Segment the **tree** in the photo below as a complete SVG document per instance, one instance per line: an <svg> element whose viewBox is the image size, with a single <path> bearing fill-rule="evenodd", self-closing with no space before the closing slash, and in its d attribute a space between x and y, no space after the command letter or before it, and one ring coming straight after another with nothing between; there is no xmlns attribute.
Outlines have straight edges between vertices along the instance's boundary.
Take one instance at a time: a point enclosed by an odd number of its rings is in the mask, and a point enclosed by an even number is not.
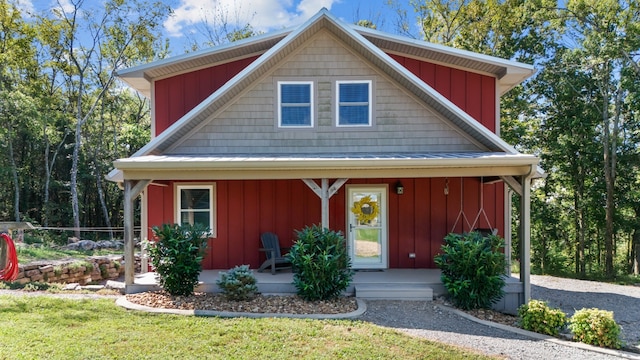
<svg viewBox="0 0 640 360"><path fill-rule="evenodd" d="M639 44L637 39L640 35L640 6L635 0L625 3L612 0L573 0L567 2L567 7L561 12L566 20L567 34L577 42L574 50L576 55L574 64L590 76L599 93L599 99L590 103L599 114L600 141L602 145L602 161L605 190L605 228L604 234L605 256L605 272L608 277L614 277L614 259L616 247L615 235L618 229L616 225L617 181L618 169L621 165L618 160L622 133L630 118L626 117L625 98L630 94L625 85L625 79L629 76L637 76L637 60L632 57L639 51ZM627 37L632 41L625 41Z"/></svg>
<svg viewBox="0 0 640 360"><path fill-rule="evenodd" d="M536 91L541 95L540 112L542 123L539 141L542 152L542 166L550 171L545 182L545 187L555 188L555 203L542 206L554 206L556 202L569 201L565 206L571 206L572 222L574 229L572 233L575 239L575 273L586 277L586 259L585 254L587 234L589 193L593 185L592 180L596 175L596 161L598 152L596 127L598 115L590 104L599 99L599 93L593 85L589 76L580 70L566 65L575 61L576 54L569 49L557 48L555 57L545 64L545 70L540 74L540 78L536 85ZM553 218L546 217L546 221L553 222ZM566 186L566 191L559 190L562 186ZM562 212L554 214L557 218ZM541 208L538 212L545 212Z"/></svg>
<svg viewBox="0 0 640 360"><path fill-rule="evenodd" d="M4 134L5 144L7 151L6 157L9 161L11 177L13 184L14 199L13 204L13 217L15 221L21 221L20 198L21 188L16 149L16 142L21 134L31 126L35 111L34 102L30 90L24 80L33 78L36 71L36 65L33 60L34 49L32 43L34 36L34 30L22 20L19 10L4 0L0 0L0 121Z"/></svg>
<svg viewBox="0 0 640 360"><path fill-rule="evenodd" d="M116 71L140 55L148 56L158 38L157 32L162 20L169 14L169 8L159 2L112 0L105 2L103 8L92 8L82 0L72 0L68 10L60 1L54 11L56 19L41 18L42 25L54 29L60 29L57 37L52 36L49 45L54 55L55 67L60 70L64 90L74 108L73 112L75 117L73 150L71 158L70 185L73 225L76 237L80 237L80 210L78 188L78 177L80 156L85 125L94 119L95 112L109 89L113 86Z"/></svg>

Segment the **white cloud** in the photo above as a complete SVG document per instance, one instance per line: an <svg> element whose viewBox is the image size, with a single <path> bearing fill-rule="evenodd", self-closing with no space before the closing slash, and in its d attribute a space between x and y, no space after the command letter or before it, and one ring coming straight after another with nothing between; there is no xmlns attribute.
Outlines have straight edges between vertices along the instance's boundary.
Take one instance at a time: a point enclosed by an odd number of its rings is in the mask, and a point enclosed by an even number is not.
<svg viewBox="0 0 640 360"><path fill-rule="evenodd" d="M303 18L309 18L319 11L323 7L331 10L332 5L338 1L332 0L301 0L297 7L298 10Z"/></svg>
<svg viewBox="0 0 640 360"><path fill-rule="evenodd" d="M31 0L14 0L13 3L16 8L18 8L24 17L29 18L34 14L35 14L35 8Z"/></svg>
<svg viewBox="0 0 640 360"><path fill-rule="evenodd" d="M58 2L60 7L67 13L71 13L75 10L75 6L72 4L70 0L59 0Z"/></svg>
<svg viewBox="0 0 640 360"><path fill-rule="evenodd" d="M330 9L338 0L284 0L180 0L178 5L174 7L174 15L165 22L165 28L170 36L179 37L184 33L190 31L189 28L203 23L205 17L210 23L215 23L214 19L225 18L227 23L232 26L243 26L250 23L254 30L266 32L270 30L290 27L305 21L324 7Z"/></svg>

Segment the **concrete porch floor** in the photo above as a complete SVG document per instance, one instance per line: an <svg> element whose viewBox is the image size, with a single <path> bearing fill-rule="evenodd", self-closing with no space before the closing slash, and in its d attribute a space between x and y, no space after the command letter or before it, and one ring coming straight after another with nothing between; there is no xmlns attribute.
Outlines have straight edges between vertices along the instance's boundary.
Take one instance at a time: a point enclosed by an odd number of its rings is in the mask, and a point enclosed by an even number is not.
<svg viewBox="0 0 640 360"><path fill-rule="evenodd" d="M380 287L411 286L420 286L432 288L434 297L446 292L441 282L439 269L388 269L380 271L356 271L350 286L344 292L348 295L354 295L355 287L359 285L376 285ZM293 275L291 270L282 270L273 275L268 271L261 273L254 271L259 291L263 294L295 294L296 290L293 284ZM127 293L135 293L160 289L156 280L155 273L135 274L134 284L127 287ZM199 276L200 283L195 291L216 293L221 292L215 282L219 277L219 272L228 270L203 270Z"/></svg>

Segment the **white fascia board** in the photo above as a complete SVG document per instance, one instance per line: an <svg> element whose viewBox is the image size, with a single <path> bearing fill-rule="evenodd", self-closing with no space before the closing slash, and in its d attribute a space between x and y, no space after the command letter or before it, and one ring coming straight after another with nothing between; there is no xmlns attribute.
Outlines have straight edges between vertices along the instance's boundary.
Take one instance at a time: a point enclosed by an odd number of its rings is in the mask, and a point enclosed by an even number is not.
<svg viewBox="0 0 640 360"><path fill-rule="evenodd" d="M114 161L113 166L119 170L175 170L186 169L190 170L257 169L312 169L325 168L334 169L338 168L353 169L416 168L476 167L481 166L530 166L538 164L539 160L535 155L513 154L500 155L490 154L486 156L474 157L463 157L405 158L327 158L321 157L315 158L241 157L165 156L146 156L135 158L125 158Z"/></svg>
<svg viewBox="0 0 640 360"><path fill-rule="evenodd" d="M122 171L122 170L115 168L109 172L104 178L108 181L116 182L120 182L124 181L124 175Z"/></svg>

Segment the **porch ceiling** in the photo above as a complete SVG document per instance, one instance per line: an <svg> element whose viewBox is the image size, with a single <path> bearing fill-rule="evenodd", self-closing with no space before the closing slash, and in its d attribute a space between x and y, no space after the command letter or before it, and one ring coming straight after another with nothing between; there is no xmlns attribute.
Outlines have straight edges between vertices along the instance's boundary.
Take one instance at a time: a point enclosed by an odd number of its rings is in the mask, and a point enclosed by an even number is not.
<svg viewBox="0 0 640 360"><path fill-rule="evenodd" d="M196 180L289 179L312 178L386 178L419 177L474 176L519 176L529 174L538 162L538 158L532 155L501 153L440 153L418 154L374 154L275 156L266 155L206 156L183 156L149 155L116 160L113 165L117 170L109 174L109 179L114 181L146 179L161 180Z"/></svg>

